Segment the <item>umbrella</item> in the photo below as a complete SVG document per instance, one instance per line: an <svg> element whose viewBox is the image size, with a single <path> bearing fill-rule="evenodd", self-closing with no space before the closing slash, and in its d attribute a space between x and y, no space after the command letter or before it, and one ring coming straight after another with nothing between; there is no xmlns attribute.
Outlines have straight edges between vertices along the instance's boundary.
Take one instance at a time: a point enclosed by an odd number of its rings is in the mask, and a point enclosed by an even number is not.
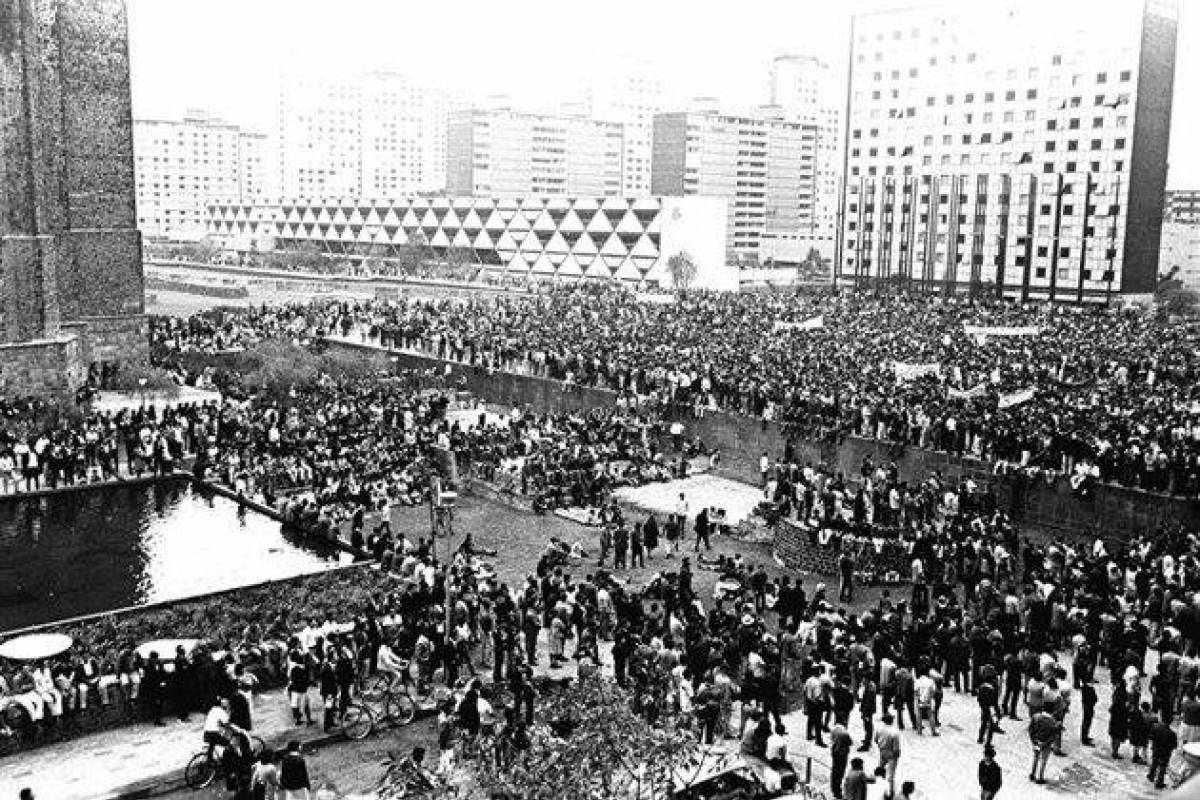
<svg viewBox="0 0 1200 800"><path fill-rule="evenodd" d="M156 652L160 659L167 660L174 658L177 647L183 646L185 653L189 653L199 643L199 639L161 639L140 644L135 651L144 659L148 659L151 652Z"/></svg>
<svg viewBox="0 0 1200 800"><path fill-rule="evenodd" d="M73 643L73 638L64 634L30 634L10 640L0 645L0 657L13 660L30 661L53 657L70 649Z"/></svg>

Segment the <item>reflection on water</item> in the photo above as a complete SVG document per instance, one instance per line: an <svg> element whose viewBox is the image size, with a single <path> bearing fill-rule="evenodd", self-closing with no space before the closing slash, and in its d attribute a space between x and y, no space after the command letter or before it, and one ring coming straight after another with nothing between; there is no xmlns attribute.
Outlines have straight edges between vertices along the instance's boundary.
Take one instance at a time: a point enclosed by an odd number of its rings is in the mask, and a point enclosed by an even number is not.
<svg viewBox="0 0 1200 800"><path fill-rule="evenodd" d="M337 553L318 551L285 538L277 522L253 512L245 513L236 502L198 490L183 480L164 485L112 486L27 499L0 501L0 631L120 607L174 599L324 569L337 563Z"/></svg>

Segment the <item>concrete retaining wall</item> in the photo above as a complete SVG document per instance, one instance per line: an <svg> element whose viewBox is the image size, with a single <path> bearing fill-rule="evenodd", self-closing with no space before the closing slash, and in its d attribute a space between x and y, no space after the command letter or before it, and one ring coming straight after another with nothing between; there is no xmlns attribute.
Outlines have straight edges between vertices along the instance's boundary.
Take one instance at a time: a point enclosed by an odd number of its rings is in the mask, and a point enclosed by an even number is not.
<svg viewBox="0 0 1200 800"><path fill-rule="evenodd" d="M1102 536L1116 540L1156 530L1162 523L1200 529L1200 504L1196 500L1116 486L1101 486L1089 497L1079 497L1062 478L1049 485L1042 479L993 475L989 466L974 459L880 441L849 437L836 442L799 439L792 442L800 462L824 463L849 476L857 476L864 457L876 463L895 461L902 476L919 479L937 471L951 480L970 475L996 493L999 507L1008 511L1026 530L1083 537ZM465 380L465 389L489 402L505 405L527 405L541 411L577 411L611 404L617 395L610 390L582 387L565 388L557 381L510 373L490 373L482 368L415 354L396 352L397 366L409 369L432 369L441 374L449 364L451 381ZM721 449L723 474L743 481L758 482L758 459L764 451L773 459L781 454L787 440L780 424L731 413L711 411L698 421L685 411L679 418L685 423L688 436L699 435L706 445ZM376 347L333 342L331 346L361 351L379 352Z"/></svg>

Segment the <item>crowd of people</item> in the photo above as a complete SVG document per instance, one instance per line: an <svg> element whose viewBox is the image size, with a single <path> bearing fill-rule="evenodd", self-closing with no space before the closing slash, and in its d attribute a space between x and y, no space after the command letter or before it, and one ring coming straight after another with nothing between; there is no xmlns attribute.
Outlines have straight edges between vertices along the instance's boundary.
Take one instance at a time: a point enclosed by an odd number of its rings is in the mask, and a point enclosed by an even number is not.
<svg viewBox="0 0 1200 800"><path fill-rule="evenodd" d="M511 369L620 391L622 403L581 413L446 414L452 396L378 375L319 375L291 387L284 397L227 384L222 401L81 415L82 420L48 425L20 406L1 419L0 490L25 490L128 474L169 473L190 457L196 470L329 535L348 524L350 541L399 575L401 588L349 620L303 620L303 609L266 630L246 630L188 654L82 653L3 676L0 688L34 719L51 721L93 703L146 701L152 716L221 707L237 729L252 729L241 700L264 677L287 682L295 721L334 727L363 674L381 671L402 683L435 681L459 688L439 708L440 769L452 768L459 736L492 738L501 770L526 751L537 696L532 669L578 661L582 675L608 664L638 713L654 724L692 727L706 743L729 736L764 774L787 775L787 698L801 697L807 741L830 750L832 794L858 799L873 780L904 797L903 742L908 735L942 735L942 699L952 690L976 697L981 793L993 797L1005 777L990 748L1003 719L1027 721L1033 757L1028 779L1044 783L1050 755L1092 745L1096 704L1108 703L1108 754L1146 764L1149 783L1162 786L1168 759L1180 744L1200 740L1200 538L1172 529L1115 546L1023 540L990 496L970 481L901 477L894 464L864 462L855 477L802 461L790 448L761 467L766 509L840 552L837 594L732 558L711 562L698 554L671 560L641 588L619 580L626 545L646 558L662 543L673 552L692 524L698 552L708 531L684 501L660 540L654 516L629 526L609 500L613 488L683 475L704 444L674 442L656 410L666 403L729 410L785 421L798 433L868 436L1154 490L1195 494L1200 443L1195 331L1132 312L987 305L913 297L693 295L674 305L643 304L619 290L603 289L468 302L328 303L251 309L156 323L151 333L157 361L190 383L214 377L185 360L283 339L306 346L329 334L369 339L497 369ZM571 547L551 548L527 581L508 586L485 570L469 540L450 561L439 562L429 546L366 519L394 505L420 503L449 464L529 500L538 511L577 506L601 508L600 564L587 566ZM876 572L904 586L865 607L854 597L867 550ZM716 569L729 590L707 601L694 588L699 569ZM1095 673L1108 669L1112 694L1099 698ZM1002 333L965 333L966 323ZM309 694L324 699L318 721Z"/></svg>
<svg viewBox="0 0 1200 800"><path fill-rule="evenodd" d="M1200 419L1196 357L1200 334L1191 324L1171 323L1143 311L1071 308L897 295L692 294L676 304L643 303L621 288L571 288L525 296L437 302L365 303L339 308L344 330L368 331L386 344L498 369L524 371L579 384L659 397L697 409L717 408L781 420L801 434L862 436L962 453L1023 468L1068 474L1080 482L1097 479L1157 491L1194 495L1200 488Z"/></svg>

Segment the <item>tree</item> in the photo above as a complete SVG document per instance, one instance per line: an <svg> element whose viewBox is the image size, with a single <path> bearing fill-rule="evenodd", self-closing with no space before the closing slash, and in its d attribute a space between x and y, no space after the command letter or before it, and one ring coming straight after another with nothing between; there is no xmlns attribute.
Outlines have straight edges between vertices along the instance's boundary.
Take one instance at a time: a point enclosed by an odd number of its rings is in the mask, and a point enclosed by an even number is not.
<svg viewBox="0 0 1200 800"><path fill-rule="evenodd" d="M320 374L321 360L307 349L291 342L281 339L271 339L256 344L244 352L239 359L239 370L243 375L242 383L249 390L262 389L278 399L286 397L292 388L315 379Z"/></svg>
<svg viewBox="0 0 1200 800"><path fill-rule="evenodd" d="M630 709L630 696L609 678L595 675L567 684L545 688L539 701L528 758L518 758L508 771L476 770L471 776L484 796L508 796L531 800L559 800L563 798L588 798L592 800L665 800L681 787L693 784L706 770L723 766L729 756L704 750L689 731L655 727ZM381 798L399 797L399 792L385 785L380 793Z"/></svg>
<svg viewBox="0 0 1200 800"><path fill-rule="evenodd" d="M362 256L361 269L367 275L377 275L386 271L387 266L384 260L387 254L387 246L380 243L358 244L358 254Z"/></svg>
<svg viewBox="0 0 1200 800"><path fill-rule="evenodd" d="M797 265L798 278L807 281L822 281L830 279L831 261L823 256L816 248L810 248L805 258Z"/></svg>
<svg viewBox="0 0 1200 800"><path fill-rule="evenodd" d="M667 265L668 271L671 276L673 285L677 292L685 293L689 290L697 275L697 267L691 256L685 251L681 251L668 258Z"/></svg>
<svg viewBox="0 0 1200 800"><path fill-rule="evenodd" d="M418 274L425 265L430 256L429 248L427 239L421 230L417 229L409 236L406 244L400 246L398 251L397 266L400 274Z"/></svg>

